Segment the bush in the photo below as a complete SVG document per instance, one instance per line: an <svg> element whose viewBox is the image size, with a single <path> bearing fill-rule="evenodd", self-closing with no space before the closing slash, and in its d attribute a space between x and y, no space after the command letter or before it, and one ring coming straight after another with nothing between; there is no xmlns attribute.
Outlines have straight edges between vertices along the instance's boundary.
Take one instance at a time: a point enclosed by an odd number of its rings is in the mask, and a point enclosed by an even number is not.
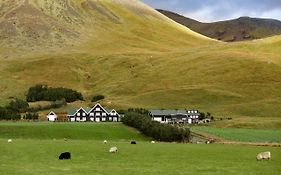
<svg viewBox="0 0 281 175"><path fill-rule="evenodd" d="M91 101L94 102L96 102L105 98L105 96L101 95L97 95L93 97Z"/></svg>
<svg viewBox="0 0 281 175"><path fill-rule="evenodd" d="M24 112L26 112L29 106L29 104L25 101L17 98L13 100L12 100L6 108L9 110L10 110L17 113Z"/></svg>
<svg viewBox="0 0 281 175"><path fill-rule="evenodd" d="M38 120L39 116L37 113L27 113L23 118L23 119L28 120Z"/></svg>
<svg viewBox="0 0 281 175"><path fill-rule="evenodd" d="M53 101L65 99L66 102L73 102L77 100L83 100L83 97L81 93L70 89L60 87L58 88L53 88L49 87L46 85L37 85L33 87L30 87L28 91L26 96L26 100L29 102L44 101Z"/></svg>
<svg viewBox="0 0 281 175"><path fill-rule="evenodd" d="M21 119L21 115L18 113L4 107L0 107L0 120L19 120Z"/></svg>
<svg viewBox="0 0 281 175"><path fill-rule="evenodd" d="M158 122L154 121L152 121L150 116L134 112L127 112L123 118L122 117L122 122L126 125L133 127L137 129L143 133L143 134L153 138L157 140L171 142L175 141L182 142L188 140L189 140L190 134L190 133L189 129L181 128L174 126L166 124L162 124Z"/></svg>

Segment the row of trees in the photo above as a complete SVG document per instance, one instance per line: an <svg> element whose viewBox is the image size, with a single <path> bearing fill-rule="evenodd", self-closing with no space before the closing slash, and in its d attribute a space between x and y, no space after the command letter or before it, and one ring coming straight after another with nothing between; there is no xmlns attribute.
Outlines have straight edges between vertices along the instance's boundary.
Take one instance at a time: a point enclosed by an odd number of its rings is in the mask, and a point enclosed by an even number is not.
<svg viewBox="0 0 281 175"><path fill-rule="evenodd" d="M26 100L27 102L46 101L53 101L65 99L66 102L73 102L77 100L83 100L83 97L81 93L74 90L60 87L59 88L55 88L49 87L46 85L35 85L37 86L30 87L28 91L26 96Z"/></svg>
<svg viewBox="0 0 281 175"><path fill-rule="evenodd" d="M15 120L13 121L21 120L22 118L21 114L19 112L15 111L12 110L6 107L0 107L0 120ZM23 119L28 120L38 120L39 116L37 113L28 113L23 116Z"/></svg>
<svg viewBox="0 0 281 175"><path fill-rule="evenodd" d="M6 107L0 107L0 120L19 120L21 119L21 115L18 113L11 110Z"/></svg>
<svg viewBox="0 0 281 175"><path fill-rule="evenodd" d="M126 125L133 127L137 129L143 133L143 134L153 138L160 141L173 142L173 141L180 142L188 141L190 137L190 133L189 129L188 129L166 124L162 124L158 122L154 121L152 121L150 116L142 114L135 112L126 112L124 117L122 118L122 122Z"/></svg>

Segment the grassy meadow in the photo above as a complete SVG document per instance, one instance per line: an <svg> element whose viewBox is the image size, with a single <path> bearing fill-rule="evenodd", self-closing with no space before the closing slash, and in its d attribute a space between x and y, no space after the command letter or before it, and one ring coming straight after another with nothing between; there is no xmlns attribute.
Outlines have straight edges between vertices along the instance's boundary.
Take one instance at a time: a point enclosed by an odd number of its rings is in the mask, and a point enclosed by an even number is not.
<svg viewBox="0 0 281 175"><path fill-rule="evenodd" d="M281 172L281 152L280 148L233 145L219 145L215 144L205 145L200 145L169 143L161 143L151 144L149 138L142 136L134 130L126 127L121 124L95 124L79 123L72 124L68 123L59 124L47 123L8 123L0 123L0 172L9 175L18 174L35 175L39 174L43 175L52 174L61 175L59 174L79 175L86 174L115 175L123 175L160 174L167 175L180 174L185 175L189 174L208 175L232 174L235 175L265 175L263 174L277 175ZM273 160L257 162L255 157L257 153L263 151L271 151ZM72 159L64 161L58 160L58 155L66 150L72 152ZM110 154L108 151L111 146L118 146L118 154ZM132 145L128 142L133 136L137 141L137 145ZM70 134L74 136L66 142L62 139ZM13 143L7 143L7 138L13 138ZM103 144L103 138L108 138L108 144Z"/></svg>
<svg viewBox="0 0 281 175"><path fill-rule="evenodd" d="M281 143L281 130L277 129L276 130L264 129L255 129L235 128L219 128L213 127L197 126L193 126L195 127L191 127L192 131L199 133L201 132L216 136L217 137L222 138L222 140L234 141L245 142L258 142L262 143L266 142L269 143L273 142L277 143Z"/></svg>

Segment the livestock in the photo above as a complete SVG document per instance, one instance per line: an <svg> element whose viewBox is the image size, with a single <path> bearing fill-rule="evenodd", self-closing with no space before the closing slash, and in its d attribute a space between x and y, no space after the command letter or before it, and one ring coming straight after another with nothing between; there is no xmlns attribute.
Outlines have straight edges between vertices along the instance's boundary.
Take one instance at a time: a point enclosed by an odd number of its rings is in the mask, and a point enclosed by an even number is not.
<svg viewBox="0 0 281 175"><path fill-rule="evenodd" d="M107 144L107 140L104 140L103 143L106 144Z"/></svg>
<svg viewBox="0 0 281 175"><path fill-rule="evenodd" d="M61 153L59 157L60 160L69 159L71 159L71 153L69 152L63 152L65 153Z"/></svg>
<svg viewBox="0 0 281 175"><path fill-rule="evenodd" d="M156 143L154 142L156 141L151 141L152 144Z"/></svg>
<svg viewBox="0 0 281 175"><path fill-rule="evenodd" d="M118 150L117 147L111 147L109 151L111 153L117 153Z"/></svg>
<svg viewBox="0 0 281 175"><path fill-rule="evenodd" d="M12 139L8 139L8 143L12 143Z"/></svg>
<svg viewBox="0 0 281 175"><path fill-rule="evenodd" d="M131 141L131 144L137 144L136 141L132 140L134 141Z"/></svg>
<svg viewBox="0 0 281 175"><path fill-rule="evenodd" d="M270 160L271 158L271 153L269 152L261 152L263 153L259 153L256 157L257 160Z"/></svg>

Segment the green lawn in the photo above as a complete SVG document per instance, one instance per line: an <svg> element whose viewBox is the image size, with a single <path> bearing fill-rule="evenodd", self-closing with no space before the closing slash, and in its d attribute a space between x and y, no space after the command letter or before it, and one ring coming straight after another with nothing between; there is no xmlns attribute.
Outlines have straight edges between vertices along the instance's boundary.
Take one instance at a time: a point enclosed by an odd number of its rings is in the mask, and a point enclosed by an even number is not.
<svg viewBox="0 0 281 175"><path fill-rule="evenodd" d="M252 129L232 128L219 128L211 127L199 126L195 126L197 127L192 127L192 131L206 133L217 136L227 140L233 141L250 142L281 142L281 130L260 129Z"/></svg>
<svg viewBox="0 0 281 175"><path fill-rule="evenodd" d="M16 123L8 122L0 122L0 138L4 138L6 139L10 138L29 139L61 139L66 138L76 140L105 140L103 139L111 140L120 141L136 139L137 140L148 140L148 138L140 134L139 132L132 128L125 126L121 123L60 123L56 123L40 122L36 123L32 122L14 122Z"/></svg>
<svg viewBox="0 0 281 175"><path fill-rule="evenodd" d="M64 174L73 175L91 174L108 175L140 175L147 174L156 175L154 174L172 175L176 174L181 175L193 174L206 175L217 175L221 174L246 175L262 175L266 174L275 175L279 175L281 170L281 152L280 148L269 148L245 146L223 145L202 145L158 143L154 144L143 141L137 143L137 145L131 145L127 142L111 142L105 146L101 141L72 140L67 142L60 140L31 140L15 139L12 144L8 144L6 139L0 139L0 170L1 174L14 175L22 174L31 175ZM258 152L270 150L273 157L271 161L257 162L255 157ZM72 159L68 161L62 161L58 160L58 155L64 151L70 151L72 154ZM116 154L110 154L108 151L111 146L117 146L120 151Z"/></svg>
<svg viewBox="0 0 281 175"><path fill-rule="evenodd" d="M87 174L108 175L137 175L150 174L175 175L173 174L186 175L190 174L207 175L218 175L222 174L235 175L262 175L266 174L275 175L279 175L281 170L281 149L274 147L264 147L233 145L221 145L215 144L205 145L166 143L161 143L151 144L150 139L141 135L133 129L125 126L120 123L101 123L97 124L89 123L21 123L1 122L0 127L0 174L11 175L51 175L55 174L81 175ZM257 153L270 150L272 154L272 160L259 162L255 158ZM65 161L58 160L59 154L65 151L70 151L73 159ZM110 154L108 151L111 146L118 146L118 154ZM137 140L137 145L131 145L128 141L133 138ZM72 138L65 142L62 138L68 136ZM13 143L7 143L7 138L13 138ZM109 141L107 145L102 143L105 138Z"/></svg>

